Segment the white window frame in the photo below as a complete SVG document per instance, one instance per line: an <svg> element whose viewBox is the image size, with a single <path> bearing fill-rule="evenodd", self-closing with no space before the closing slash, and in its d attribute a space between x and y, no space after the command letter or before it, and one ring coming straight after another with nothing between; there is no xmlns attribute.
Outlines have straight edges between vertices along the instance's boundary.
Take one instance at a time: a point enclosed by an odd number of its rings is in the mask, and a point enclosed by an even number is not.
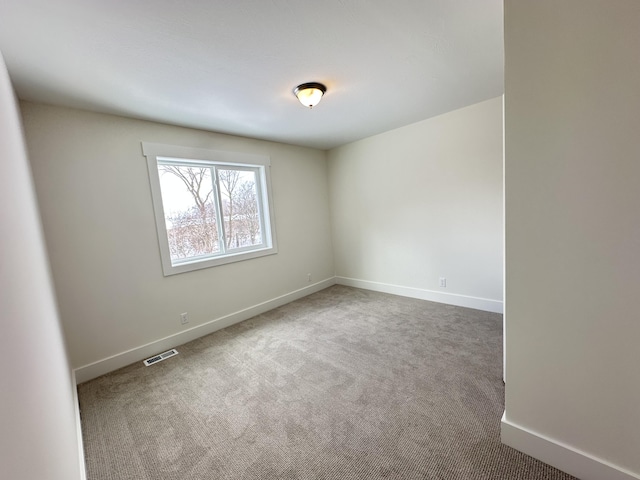
<svg viewBox="0 0 640 480"><path fill-rule="evenodd" d="M247 260L277 253L277 248L270 177L270 156L162 144L146 142L141 142L143 154L147 159L147 163L161 259L164 276L166 276ZM256 186L260 215L261 226L263 230L263 243L260 245L235 249L226 252L221 235L221 253L191 258L172 262L169 247L158 167L163 164L186 165L197 166L230 167L241 170L248 170L256 172ZM216 209L220 208L219 192L215 192L218 204ZM218 221L218 228L222 230L222 223Z"/></svg>

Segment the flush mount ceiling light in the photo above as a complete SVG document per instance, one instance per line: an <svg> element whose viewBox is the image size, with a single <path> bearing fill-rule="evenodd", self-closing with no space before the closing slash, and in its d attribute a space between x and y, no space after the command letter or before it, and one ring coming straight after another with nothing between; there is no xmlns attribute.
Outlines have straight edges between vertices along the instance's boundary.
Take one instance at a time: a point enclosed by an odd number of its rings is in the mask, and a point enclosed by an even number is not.
<svg viewBox="0 0 640 480"><path fill-rule="evenodd" d="M293 92L302 105L311 109L319 103L323 95L326 91L326 88L323 84L314 82L302 84L296 87Z"/></svg>

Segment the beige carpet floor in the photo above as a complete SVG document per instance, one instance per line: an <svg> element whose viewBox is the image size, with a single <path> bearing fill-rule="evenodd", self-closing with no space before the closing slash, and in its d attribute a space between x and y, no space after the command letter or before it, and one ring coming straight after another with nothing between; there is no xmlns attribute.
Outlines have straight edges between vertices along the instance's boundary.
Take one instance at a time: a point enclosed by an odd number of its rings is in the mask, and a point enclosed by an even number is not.
<svg viewBox="0 0 640 480"><path fill-rule="evenodd" d="M180 354L147 368L140 362L78 386L89 480L242 479L531 479L569 480L570 476L501 444L498 433L503 406L501 315L335 285L327 289L177 348Z"/></svg>

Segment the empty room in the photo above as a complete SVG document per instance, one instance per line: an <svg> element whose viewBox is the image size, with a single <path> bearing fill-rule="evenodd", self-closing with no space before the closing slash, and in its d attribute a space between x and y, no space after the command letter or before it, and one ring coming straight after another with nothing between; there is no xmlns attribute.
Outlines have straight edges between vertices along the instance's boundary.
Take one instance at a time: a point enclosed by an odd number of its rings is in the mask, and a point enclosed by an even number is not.
<svg viewBox="0 0 640 480"><path fill-rule="evenodd" d="M636 300L640 278L640 135L640 3L636 0L339 1L137 2L6 0L0 3L0 333L6 353L2 369L0 477L19 480L212 479L640 479L640 311Z"/></svg>

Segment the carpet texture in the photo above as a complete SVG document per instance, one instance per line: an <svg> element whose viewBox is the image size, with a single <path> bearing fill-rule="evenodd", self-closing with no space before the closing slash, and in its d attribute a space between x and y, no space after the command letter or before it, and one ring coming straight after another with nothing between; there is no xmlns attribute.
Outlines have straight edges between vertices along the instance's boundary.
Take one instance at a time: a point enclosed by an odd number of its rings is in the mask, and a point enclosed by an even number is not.
<svg viewBox="0 0 640 480"><path fill-rule="evenodd" d="M177 348L179 355L147 368L140 362L78 386L88 480L239 479L535 479L569 480L570 476L501 444L499 435L504 393L502 381L502 315L335 285L317 293Z"/></svg>

